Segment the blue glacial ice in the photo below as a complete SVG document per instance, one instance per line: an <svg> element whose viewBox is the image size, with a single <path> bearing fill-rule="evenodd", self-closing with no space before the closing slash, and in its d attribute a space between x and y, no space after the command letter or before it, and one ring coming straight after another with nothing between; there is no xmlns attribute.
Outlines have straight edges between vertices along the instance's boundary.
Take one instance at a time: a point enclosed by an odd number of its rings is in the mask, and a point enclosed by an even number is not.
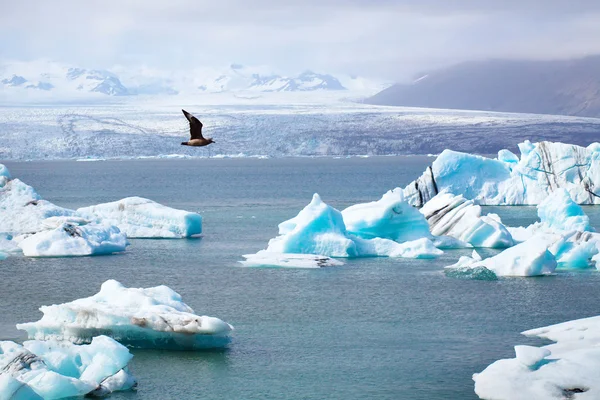
<svg viewBox="0 0 600 400"><path fill-rule="evenodd" d="M289 253L322 255L332 257L357 257L380 256L418 258L430 258L439 256L443 252L434 246L429 238L421 238L416 240L399 243L386 238L375 237L370 239L361 238L348 232L341 212L323 202L317 193L315 194L311 202L295 217L279 224L279 236L270 240L266 252L281 254Z"/></svg>
<svg viewBox="0 0 600 400"><path fill-rule="evenodd" d="M202 230L202 218L199 214L171 208L141 197L129 197L118 201L81 208L77 210L77 214L90 218L97 218L116 226L130 238L180 238L200 234Z"/></svg>
<svg viewBox="0 0 600 400"><path fill-rule="evenodd" d="M147 288L127 288L115 280L108 280L102 284L100 292L90 297L76 300L69 303L40 307L44 317L36 322L17 324L17 328L26 331L29 337L40 340L56 339L70 341L74 343L89 343L94 336L107 335L128 346L147 348L184 349L217 348L225 347L231 340L232 326L217 318L196 315L192 309L183 302L180 295L168 287L162 286Z"/></svg>
<svg viewBox="0 0 600 400"><path fill-rule="evenodd" d="M137 384L135 378L128 372L127 365L133 357L126 347L106 336L98 336L86 345L75 345L67 342L47 341L26 341L21 345L8 341L0 341L0 398L13 400L26 399L58 399L90 395L106 395L112 392L133 389Z"/></svg>
<svg viewBox="0 0 600 400"><path fill-rule="evenodd" d="M347 232L365 239L380 238L389 239L398 242L410 241L430 236L429 226L426 220L418 210L406 202L401 188L396 188L385 193L380 200L368 203L356 204L345 209L341 212Z"/></svg>
<svg viewBox="0 0 600 400"><path fill-rule="evenodd" d="M454 195L450 193L439 193L427 202L420 210L428 222L431 233L436 236L449 236L476 247L504 248L513 246L515 243L510 233L502 223L499 216L495 214L481 215L481 207L470 200L465 199L462 195Z"/></svg>
<svg viewBox="0 0 600 400"><path fill-rule="evenodd" d="M504 250L500 253L492 257L488 258L482 260L476 252L473 257L462 257L456 264L445 267L446 274L460 274L464 276L470 274L476 276L482 273L487 273L481 267L493 272L497 277L504 276L518 276L522 277L546 275L553 273L557 266L557 262L555 257L548 249L550 239L536 235L530 239L517 245Z"/></svg>
<svg viewBox="0 0 600 400"><path fill-rule="evenodd" d="M42 222L44 226L48 228L31 235L23 235L17 239L24 255L30 257L52 257L85 256L109 254L125 251L128 242L126 236L115 226L105 223L91 224L81 218L73 217L51 217Z"/></svg>
<svg viewBox="0 0 600 400"><path fill-rule="evenodd" d="M568 192L564 189L558 189L548 195L546 199L538 205L538 215L541 220L527 227L509 228L514 237L519 241L524 241L537 236L547 241L549 251L556 256L559 268L580 269L600 266L594 259L600 252L600 234L594 232L594 228L590 224L589 219L580 206L572 200Z"/></svg>
<svg viewBox="0 0 600 400"><path fill-rule="evenodd" d="M542 202L548 194L560 188L566 189L577 204L600 204L600 145L596 143L583 147L561 143L546 142L532 143L526 141L519 144L520 158L506 150L500 151L497 159L491 159L476 155L444 150L419 178L403 188L405 197L412 205L421 206L440 192L447 192L463 196L482 205L536 205Z"/></svg>
<svg viewBox="0 0 600 400"><path fill-rule="evenodd" d="M515 346L515 358L497 360L479 373L473 375L475 393L482 399L514 400L557 399L595 399L600 398L600 329L600 316L566 322L522 332L525 336L548 339L556 343L540 347L528 346Z"/></svg>

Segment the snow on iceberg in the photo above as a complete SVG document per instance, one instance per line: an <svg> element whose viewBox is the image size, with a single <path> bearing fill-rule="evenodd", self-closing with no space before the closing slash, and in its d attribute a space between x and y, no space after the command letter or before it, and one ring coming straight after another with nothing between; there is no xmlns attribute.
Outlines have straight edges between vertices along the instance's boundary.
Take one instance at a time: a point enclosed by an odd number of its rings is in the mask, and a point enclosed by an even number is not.
<svg viewBox="0 0 600 400"><path fill-rule="evenodd" d="M551 340L557 343L540 347L528 346L515 346L515 358L498 360L490 365L482 372L474 374L475 392L480 398L491 399L529 400L536 399L564 399L568 398L587 399L600 399L600 341L600 316L596 316L567 322L522 332L526 336L537 337Z"/></svg>
<svg viewBox="0 0 600 400"><path fill-rule="evenodd" d="M55 227L52 229L47 229L26 237L18 243L25 256L34 257L50 257L83 256L110 254L125 251L128 242L126 236L117 227L107 224L86 224L88 222L79 218L67 217L53 217L42 221L42 225L47 228Z"/></svg>
<svg viewBox="0 0 600 400"><path fill-rule="evenodd" d="M162 286L147 288L127 288L115 280L108 280L102 284L100 292L90 297L76 300L69 303L41 307L43 318L36 322L17 324L17 328L26 331L29 337L41 340L53 339L70 341L74 343L86 343L91 341L94 336L107 335L124 344L133 347L179 349L217 348L226 346L231 341L230 334L234 327L217 318L195 315L192 309L183 302L180 295L168 287Z"/></svg>
<svg viewBox="0 0 600 400"><path fill-rule="evenodd" d="M199 214L171 208L141 197L129 197L118 201L80 208L76 211L79 215L89 218L98 218L116 226L130 238L175 238L188 237L202 233L202 218Z"/></svg>
<svg viewBox="0 0 600 400"><path fill-rule="evenodd" d="M0 399L58 399L89 395L105 395L115 391L134 389L137 384L136 379L127 372L127 365L133 357L125 346L105 336L98 336L86 345L74 345L70 343L51 341L44 342L36 341L27 341L21 345L8 341L0 341Z"/></svg>
<svg viewBox="0 0 600 400"><path fill-rule="evenodd" d="M7 169L4 165L0 164L0 232L17 234L38 232L42 227L42 221L53 216L71 216L75 211L56 206L52 203L42 199L40 195L30 186L17 179L11 179Z"/></svg>
<svg viewBox="0 0 600 400"><path fill-rule="evenodd" d="M287 253L298 254L310 254L323 255L331 257L356 257L379 256L421 258L437 257L443 252L437 249L429 239L425 238L403 243L398 243L392 240L383 238L364 239L348 233L341 212L323 202L317 193L315 194L311 202L295 217L279 224L279 236L270 240L266 252L283 254Z"/></svg>
<svg viewBox="0 0 600 400"><path fill-rule="evenodd" d="M522 156L518 160L506 152L500 151L498 159L491 159L476 155L444 150L419 178L408 185L404 189L405 198L412 204L420 207L440 192L444 191L465 197L483 205L535 205L541 203L549 193L559 188L565 188L577 204L600 204L600 146L596 142L586 148L569 144L546 142L532 143L526 141L518 145Z"/></svg>
<svg viewBox="0 0 600 400"><path fill-rule="evenodd" d="M557 239L539 235L513 247L504 250L500 253L492 257L482 260L478 255L471 258L467 257L462 257L456 264L446 267L447 273L467 275L469 274L478 275L482 273L487 273L481 267L491 271L497 276L536 276L550 274L556 269L557 262L554 256L548 249L549 241Z"/></svg>
<svg viewBox="0 0 600 400"><path fill-rule="evenodd" d="M439 236L446 235L470 244L475 247L507 248L515 244L511 235L507 229L501 222L500 217L495 214L481 215L481 207L474 204L472 200L467 200L461 195L454 195L450 193L439 193L422 206L420 211L425 217L433 235Z"/></svg>
<svg viewBox="0 0 600 400"><path fill-rule="evenodd" d="M389 239L398 242L410 241L425 237L430 237L429 226L422 214L415 208L406 202L401 188L396 188L385 193L380 200L368 203L357 204L344 209L341 213L348 232L365 239L380 238Z"/></svg>
<svg viewBox="0 0 600 400"><path fill-rule="evenodd" d="M246 260L239 262L245 266L252 267L272 267L295 268L316 268L345 265L344 263L326 256L310 254L287 254L271 253L263 250L255 254L242 255Z"/></svg>

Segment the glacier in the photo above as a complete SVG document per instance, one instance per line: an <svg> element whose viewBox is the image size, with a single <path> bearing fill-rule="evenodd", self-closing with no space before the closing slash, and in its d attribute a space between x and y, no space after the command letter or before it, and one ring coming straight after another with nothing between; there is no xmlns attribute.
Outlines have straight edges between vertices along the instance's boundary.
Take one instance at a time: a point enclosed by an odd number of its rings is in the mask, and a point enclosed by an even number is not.
<svg viewBox="0 0 600 400"><path fill-rule="evenodd" d="M323 202L318 194L314 194L310 203L295 217L279 224L279 236L270 240L265 252L281 254L285 253L322 255L332 257L360 257L377 256L423 258L432 258L441 255L442 251L436 248L428 237L400 243L389 239L377 237L366 239L353 235L347 231L343 216L341 212Z"/></svg>
<svg viewBox="0 0 600 400"><path fill-rule="evenodd" d="M17 329L26 331L29 337L40 340L66 340L78 344L91 342L95 336L106 335L128 346L144 348L187 349L221 348L227 346L231 340L232 326L218 318L196 315L190 307L183 302L179 294L165 285L148 288L128 288L113 279L102 283L99 293L89 297L62 304L40 307L43 317L37 322L17 324Z"/></svg>
<svg viewBox="0 0 600 400"><path fill-rule="evenodd" d="M32 257L54 257L77 256L86 256L108 254L125 251L128 244L127 237L115 226L106 223L96 224L88 224L87 221L82 222L80 218L60 217L52 217L43 221L44 224L57 226L47 230L43 230L31 235L27 235L23 238L17 238L18 244L25 256Z"/></svg>
<svg viewBox="0 0 600 400"><path fill-rule="evenodd" d="M420 212L425 216L432 234L438 236L449 236L476 247L504 248L513 246L515 243L510 233L502 223L499 216L495 214L481 215L481 207L470 200L465 199L462 195L454 195L450 193L439 193L422 206Z"/></svg>
<svg viewBox="0 0 600 400"><path fill-rule="evenodd" d="M600 204L600 143L593 143L586 147L543 141L536 144L526 141L518 145L521 155L517 163L515 154L509 156L507 152L501 152L496 160L450 150L444 150L419 178L404 188L405 198L412 204L420 207L440 192L447 192L465 197L482 205L538 205L552 192L560 188L566 189L577 204Z"/></svg>
<svg viewBox="0 0 600 400"><path fill-rule="evenodd" d="M112 392L133 389L137 386L137 380L128 372L127 365L133 357L126 347L105 335L93 338L90 344L82 345L53 341L26 341L21 345L8 341L0 341L0 398L17 400L22 399L59 399L90 395L95 396L103 396Z"/></svg>
<svg viewBox="0 0 600 400"><path fill-rule="evenodd" d="M202 233L202 218L199 214L171 208L141 197L129 197L116 201L77 209L77 214L90 218L96 218L116 226L130 238L183 238Z"/></svg>
<svg viewBox="0 0 600 400"><path fill-rule="evenodd" d="M519 345L515 347L515 358L497 360L479 373L473 375L475 393L481 398L488 399L511 400L558 399L572 398L581 399L593 399L600 398L600 339L600 315L566 322L522 332L525 336L547 339L556 343L540 347Z"/></svg>

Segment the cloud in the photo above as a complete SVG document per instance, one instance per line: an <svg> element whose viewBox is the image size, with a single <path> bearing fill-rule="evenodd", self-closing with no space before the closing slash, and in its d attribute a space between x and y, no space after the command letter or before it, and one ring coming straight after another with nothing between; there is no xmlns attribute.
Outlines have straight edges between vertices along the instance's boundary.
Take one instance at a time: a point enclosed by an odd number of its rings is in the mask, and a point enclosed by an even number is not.
<svg viewBox="0 0 600 400"><path fill-rule="evenodd" d="M480 0L307 0L303 1L245 0L197 1L190 0L148 1L131 0L81 1L68 0L23 2L1 0L3 11L0 15L0 34L3 39L0 56L5 59L24 59L47 58L87 66L107 68L114 64L135 65L143 64L168 69L186 69L233 62L270 65L284 71L295 72L308 68L331 72L345 72L392 79L404 79L419 71L464 60L494 57L529 58L565 58L600 52L600 1L515 0L494 1Z"/></svg>

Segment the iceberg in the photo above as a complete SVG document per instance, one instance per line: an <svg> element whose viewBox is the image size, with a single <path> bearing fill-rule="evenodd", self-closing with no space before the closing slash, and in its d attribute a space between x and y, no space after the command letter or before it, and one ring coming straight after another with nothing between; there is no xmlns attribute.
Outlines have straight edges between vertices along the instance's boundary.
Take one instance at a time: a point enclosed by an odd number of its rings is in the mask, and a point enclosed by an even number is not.
<svg viewBox="0 0 600 400"><path fill-rule="evenodd" d="M80 218L64 217L53 217L42 221L42 226L49 228L54 227L54 229L49 229L27 236L20 241L19 245L25 256L34 257L50 257L83 256L110 254L125 251L128 244L126 236L117 227L107 224L90 224Z"/></svg>
<svg viewBox="0 0 600 400"><path fill-rule="evenodd" d="M445 275L449 277L461 279L482 280L497 280L498 278L494 272L482 265L473 266L473 264L482 261L481 257L474 249L471 257L465 256L461 256L458 262L450 266L445 267L444 270Z"/></svg>
<svg viewBox="0 0 600 400"><path fill-rule="evenodd" d="M77 209L77 214L87 218L97 218L116 226L130 238L180 238L200 234L202 230L202 218L199 214L171 208L141 197L129 197L121 200Z"/></svg>
<svg viewBox="0 0 600 400"><path fill-rule="evenodd" d="M19 234L26 233L33 233L42 229L42 221L50 217L57 216L70 216L74 215L74 211L57 206L50 202L42 199L40 195L30 186L17 179L11 179L8 169L0 163L0 232L5 233Z"/></svg>
<svg viewBox="0 0 600 400"><path fill-rule="evenodd" d="M128 346L146 348L185 349L216 348L224 347L231 341L230 334L234 327L217 318L196 315L190 307L183 302L180 295L165 285L148 288L127 288L115 280L108 280L102 284L100 292L90 297L76 300L69 303L40 307L44 317L36 322L17 324L17 329L26 331L29 337L40 340L66 340L75 343L89 343L95 336L106 335Z"/></svg>
<svg viewBox="0 0 600 400"><path fill-rule="evenodd" d="M105 395L112 392L133 389L137 384L136 379L127 371L127 365L133 357L126 347L106 336L98 336L86 345L76 345L69 343L53 341L42 342L38 341L26 341L21 345L8 341L0 341L0 399L58 399L89 395Z"/></svg>
<svg viewBox="0 0 600 400"><path fill-rule="evenodd" d="M474 374L475 392L480 398L516 400L581 398L592 399L600 398L600 337L600 316L596 316L567 322L521 332L526 336L548 339L556 343L540 347L528 346L515 346L515 358L498 360L479 373Z"/></svg>
<svg viewBox="0 0 600 400"><path fill-rule="evenodd" d="M589 231L594 231L590 224L589 217L585 214L583 210L571 197L568 191L562 187L549 194L537 207L538 211L538 216L542 225L549 230L576 231L584 232Z"/></svg>
<svg viewBox="0 0 600 400"><path fill-rule="evenodd" d="M497 160L450 150L444 150L419 178L403 188L404 196L410 204L421 207L440 192L447 192L465 197L482 205L538 205L552 192L561 188L566 189L577 204L600 204L600 143L593 143L586 148L570 144L547 142L533 143L526 141L518 145L521 153L520 159L508 151L500 151Z"/></svg>
<svg viewBox="0 0 600 400"><path fill-rule="evenodd" d="M475 247L505 248L515 245L514 241L510 233L502 223L499 216L495 214L481 215L481 207L470 200L465 199L462 195L454 195L450 193L439 193L424 204L420 211L425 217L431 230L431 234L438 236L446 235L467 243Z"/></svg>
<svg viewBox="0 0 600 400"><path fill-rule="evenodd" d="M323 202L318 194L314 194L311 202L295 217L279 224L279 236L270 240L265 252L283 254L313 254L331 257L358 257L377 256L423 258L437 257L443 252L436 248L428 237L403 243L398 243L390 239L382 238L363 239L348 232L341 212Z"/></svg>
<svg viewBox="0 0 600 400"><path fill-rule="evenodd" d="M242 265L249 267L271 267L294 268L316 268L345 265L344 263L326 256L310 254L286 254L272 253L264 251L260 251L255 254L242 255L247 260L239 261Z"/></svg>
<svg viewBox="0 0 600 400"><path fill-rule="evenodd" d="M482 260L476 252L473 257L463 257L455 264L444 268L451 275L487 275L487 273L482 267L492 272L497 276L522 276L520 277L545 275L553 273L557 266L557 262L554 255L548 249L548 242L557 238L550 239L546 236L539 235L513 247L504 250L500 253L492 257Z"/></svg>
<svg viewBox="0 0 600 400"><path fill-rule="evenodd" d="M358 204L348 207L341 212L345 226L348 232L359 237L368 239L377 238L384 238L399 242L410 241L425 237L430 237L429 226L422 214L415 208L406 202L401 188L396 188L385 193L380 200L368 203Z"/></svg>

